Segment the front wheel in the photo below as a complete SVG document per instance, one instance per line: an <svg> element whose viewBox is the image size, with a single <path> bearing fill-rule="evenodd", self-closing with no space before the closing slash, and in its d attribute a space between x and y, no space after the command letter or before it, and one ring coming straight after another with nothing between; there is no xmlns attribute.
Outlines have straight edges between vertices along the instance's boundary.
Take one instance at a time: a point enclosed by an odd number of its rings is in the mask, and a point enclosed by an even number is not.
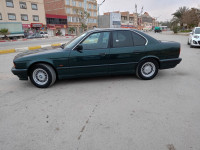
<svg viewBox="0 0 200 150"><path fill-rule="evenodd" d="M31 81L36 87L41 88L46 88L52 85L56 80L56 75L55 71L50 65L46 64L37 64L33 66L30 71L30 79Z"/></svg>
<svg viewBox="0 0 200 150"><path fill-rule="evenodd" d="M137 77L142 79L145 80L150 80L152 79L157 75L159 66L158 67L158 62L156 60L152 59L146 59L148 60L144 60L139 63L137 67L136 72Z"/></svg>

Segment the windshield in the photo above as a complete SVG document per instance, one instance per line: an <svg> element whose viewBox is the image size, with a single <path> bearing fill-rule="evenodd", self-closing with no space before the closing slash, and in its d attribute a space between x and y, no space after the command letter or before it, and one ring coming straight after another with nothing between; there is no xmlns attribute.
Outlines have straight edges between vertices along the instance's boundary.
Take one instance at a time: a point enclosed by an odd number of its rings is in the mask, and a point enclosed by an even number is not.
<svg viewBox="0 0 200 150"><path fill-rule="evenodd" d="M200 34L200 28L196 28L195 30L195 34Z"/></svg>
<svg viewBox="0 0 200 150"><path fill-rule="evenodd" d="M81 35L73 39L69 42L65 44L65 48L70 48L70 49L74 47L76 45L74 44L78 44L76 43L83 38L87 33L88 32L84 33Z"/></svg>

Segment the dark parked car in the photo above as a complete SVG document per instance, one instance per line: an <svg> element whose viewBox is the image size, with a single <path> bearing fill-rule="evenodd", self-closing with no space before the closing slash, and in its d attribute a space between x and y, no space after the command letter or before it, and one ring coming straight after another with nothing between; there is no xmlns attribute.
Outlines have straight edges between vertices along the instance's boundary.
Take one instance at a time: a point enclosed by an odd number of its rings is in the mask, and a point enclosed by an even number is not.
<svg viewBox="0 0 200 150"><path fill-rule="evenodd" d="M75 78L79 77L109 75L124 74L132 74L136 73L138 77L145 80L149 80L153 78L157 75L159 69L164 69L173 68L183 60L179 58L180 52L180 44L176 42L162 42L155 39L144 33L137 30L121 29L94 29L96 30L89 31L85 33L59 48L51 50L41 50L31 51L19 54L14 59L14 67L12 68L12 72L19 77L20 80L27 80L29 78L34 85L40 88L45 88L53 84L58 79Z"/></svg>
<svg viewBox="0 0 200 150"><path fill-rule="evenodd" d="M39 33L34 33L30 35L26 38L30 39L37 38L42 38L43 36Z"/></svg>

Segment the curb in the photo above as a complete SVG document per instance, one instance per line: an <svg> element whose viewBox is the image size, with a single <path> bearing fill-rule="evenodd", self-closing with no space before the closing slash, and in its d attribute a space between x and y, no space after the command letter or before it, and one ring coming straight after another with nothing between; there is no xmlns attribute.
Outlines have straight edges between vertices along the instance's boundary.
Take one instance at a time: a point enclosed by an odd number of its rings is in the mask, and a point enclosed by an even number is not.
<svg viewBox="0 0 200 150"><path fill-rule="evenodd" d="M55 44L44 45L34 46L28 47L18 48L12 49L0 50L0 54L5 54L9 53L22 52L31 50L35 50L47 47L55 47L60 46L64 43L57 43Z"/></svg>

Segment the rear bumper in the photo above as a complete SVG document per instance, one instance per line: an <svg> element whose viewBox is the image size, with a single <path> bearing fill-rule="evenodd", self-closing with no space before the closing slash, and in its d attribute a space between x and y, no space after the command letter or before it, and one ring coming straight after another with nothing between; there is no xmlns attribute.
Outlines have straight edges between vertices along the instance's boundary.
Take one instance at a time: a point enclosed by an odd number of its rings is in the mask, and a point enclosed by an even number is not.
<svg viewBox="0 0 200 150"><path fill-rule="evenodd" d="M28 80L28 76L27 69L17 69L13 67L11 70L13 74L18 76L19 78L19 80Z"/></svg>
<svg viewBox="0 0 200 150"><path fill-rule="evenodd" d="M180 63L182 60L182 58L176 58L172 59L160 60L160 69L167 69L176 67L176 65Z"/></svg>

